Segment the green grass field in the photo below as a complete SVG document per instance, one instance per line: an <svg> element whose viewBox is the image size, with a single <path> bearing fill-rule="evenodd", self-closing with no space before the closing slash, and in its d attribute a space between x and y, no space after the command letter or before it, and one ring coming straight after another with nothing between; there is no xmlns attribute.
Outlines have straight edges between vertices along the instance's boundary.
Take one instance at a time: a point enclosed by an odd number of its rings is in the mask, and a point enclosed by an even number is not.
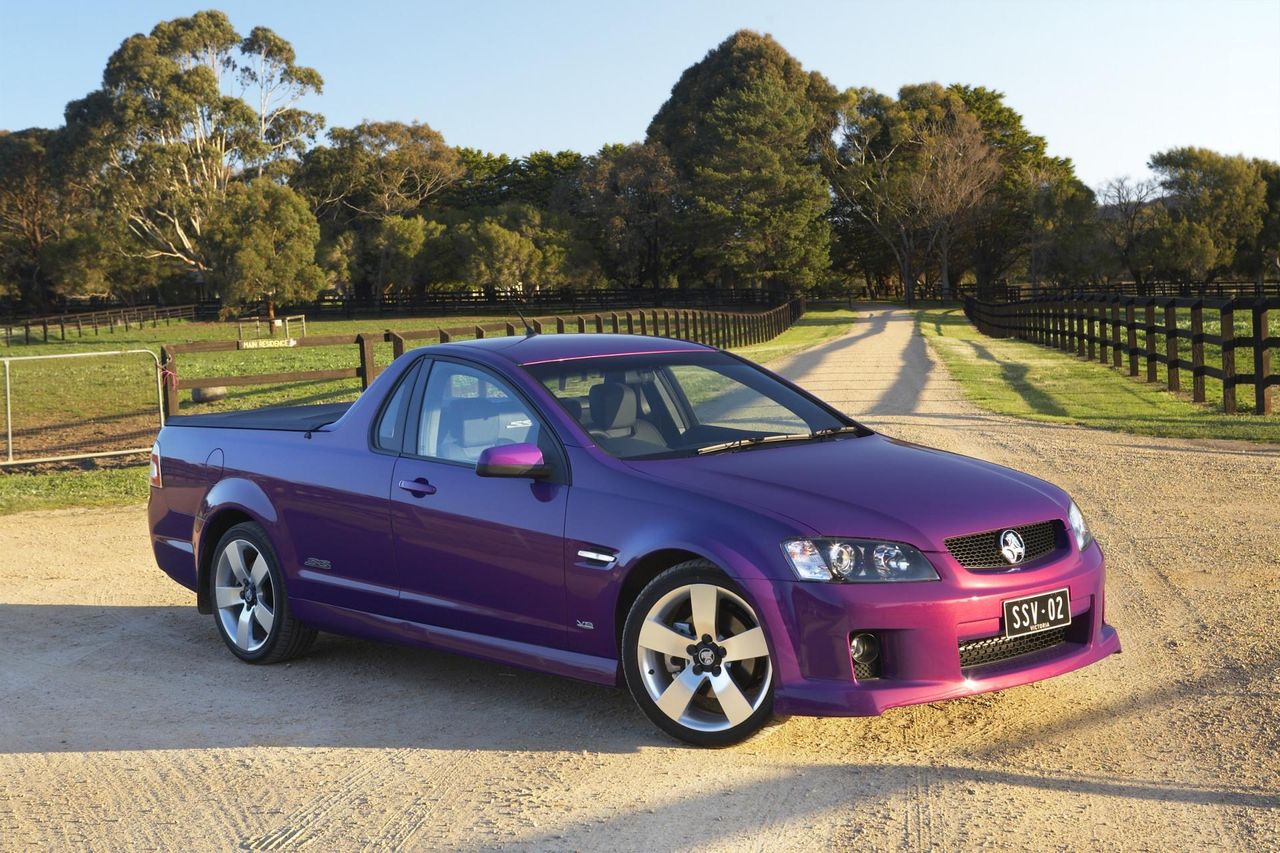
<svg viewBox="0 0 1280 853"><path fill-rule="evenodd" d="M1043 346L1010 339L984 337L968 322L960 308L923 309L916 314L918 327L973 403L989 411L1036 420L1075 424L1145 435L1186 438L1237 439L1264 442L1280 442L1280 417L1260 417L1250 414L1228 415L1221 412L1220 382L1216 401L1212 390L1207 389L1210 404L1191 403L1187 396L1167 393L1162 367L1158 383L1146 383L1128 376L1126 368L1118 370ZM1183 376L1183 388L1190 388L1190 376ZM1241 387L1241 404L1248 402ZM1212 364L1207 346L1206 361Z"/></svg>
<svg viewBox="0 0 1280 853"><path fill-rule="evenodd" d="M24 439L63 453L73 453L85 427L100 429L93 441L118 440L120 447L148 445L156 430L155 393L149 358L143 354L130 363L92 359L12 364L15 446L21 456ZM57 507L115 505L146 500L146 467L105 460L100 468L35 472L15 471L0 474L0 514ZM191 377L350 367L358 365L356 346L183 354L178 361L180 376ZM100 340L72 340L12 347L4 356L140 348L156 351L161 344L190 340L235 339L235 326L185 323L100 336ZM287 404L351 401L361 393L357 379L335 382L301 382L273 386L232 388L229 399L212 404L193 405L184 391L182 411L186 413ZM774 361L844 332L855 315L849 310L811 311L780 336L768 342L734 350L757 362ZM449 317L308 323L308 334L345 334L501 322L501 317ZM77 421L77 434L61 441L56 422ZM378 363L385 366L391 359L391 345L383 343L377 350Z"/></svg>

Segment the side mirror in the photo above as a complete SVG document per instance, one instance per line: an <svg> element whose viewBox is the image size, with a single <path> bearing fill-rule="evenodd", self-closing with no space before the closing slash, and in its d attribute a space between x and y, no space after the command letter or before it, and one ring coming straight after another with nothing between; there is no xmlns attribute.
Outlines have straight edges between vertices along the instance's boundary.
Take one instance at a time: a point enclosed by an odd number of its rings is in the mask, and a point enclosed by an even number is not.
<svg viewBox="0 0 1280 853"><path fill-rule="evenodd" d="M542 451L535 445L526 443L493 446L482 451L476 465L476 475L485 477L529 478L538 479L550 476L551 468L546 464Z"/></svg>

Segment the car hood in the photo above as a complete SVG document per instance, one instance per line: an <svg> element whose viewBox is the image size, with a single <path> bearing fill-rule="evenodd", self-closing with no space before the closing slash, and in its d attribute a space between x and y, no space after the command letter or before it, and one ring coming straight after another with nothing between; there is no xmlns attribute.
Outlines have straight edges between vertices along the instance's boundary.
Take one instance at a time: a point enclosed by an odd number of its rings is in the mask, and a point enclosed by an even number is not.
<svg viewBox="0 0 1280 853"><path fill-rule="evenodd" d="M788 444L784 443L679 459L635 460L628 463L633 469L708 497L783 516L809 529L811 535L877 538L908 543L927 551L943 551L948 537L1056 519L1066 520L1069 499L1061 489L1031 476L995 464L878 435Z"/></svg>

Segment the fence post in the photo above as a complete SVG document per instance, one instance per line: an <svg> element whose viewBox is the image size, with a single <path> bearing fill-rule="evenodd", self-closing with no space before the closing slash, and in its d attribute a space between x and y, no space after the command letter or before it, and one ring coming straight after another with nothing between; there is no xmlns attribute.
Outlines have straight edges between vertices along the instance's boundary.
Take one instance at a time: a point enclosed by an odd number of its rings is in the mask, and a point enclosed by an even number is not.
<svg viewBox="0 0 1280 853"><path fill-rule="evenodd" d="M1220 327L1223 381L1223 411L1227 414L1235 414L1237 410L1235 371L1234 308L1236 301L1232 299L1220 309Z"/></svg>
<svg viewBox="0 0 1280 853"><path fill-rule="evenodd" d="M438 335L439 343L447 343L451 341L451 336L448 332L441 328L438 331Z"/></svg>
<svg viewBox="0 0 1280 853"><path fill-rule="evenodd" d="M1253 309L1254 376L1255 382L1255 414L1264 415L1272 413L1272 397L1268 384L1271 372L1271 356L1267 341L1269 334L1268 311L1265 301L1259 298Z"/></svg>
<svg viewBox="0 0 1280 853"><path fill-rule="evenodd" d="M1109 349L1111 338L1111 333L1106 303L1100 303L1097 307L1097 311L1099 318L1099 361L1104 365L1108 364L1110 360L1109 355Z"/></svg>
<svg viewBox="0 0 1280 853"><path fill-rule="evenodd" d="M1126 326L1128 355L1129 375L1135 377L1139 375L1139 371L1137 351L1137 342L1135 300L1131 298L1126 298Z"/></svg>
<svg viewBox="0 0 1280 853"><path fill-rule="evenodd" d="M1112 366L1118 369L1122 366L1122 353L1121 330L1119 311L1119 296L1113 297L1110 309L1111 313L1112 347Z"/></svg>
<svg viewBox="0 0 1280 853"><path fill-rule="evenodd" d="M665 332L665 337L672 337L671 312L665 308L662 313L663 315L663 325Z"/></svg>
<svg viewBox="0 0 1280 853"><path fill-rule="evenodd" d="M516 329L512 323L509 322L505 324L506 334L508 336L516 336Z"/></svg>
<svg viewBox="0 0 1280 853"><path fill-rule="evenodd" d="M1192 399L1196 402L1205 402L1204 350L1203 329L1203 299L1197 299L1191 307L1191 349L1193 382Z"/></svg>
<svg viewBox="0 0 1280 853"><path fill-rule="evenodd" d="M594 315L596 329L596 333L604 333L605 329L603 318L600 314Z"/></svg>
<svg viewBox="0 0 1280 853"><path fill-rule="evenodd" d="M565 322L563 317L558 316L555 318L556 334L565 334Z"/></svg>
<svg viewBox="0 0 1280 853"><path fill-rule="evenodd" d="M1155 298L1148 298L1145 308L1146 330L1145 343L1146 369L1146 382L1157 382L1157 376L1155 334Z"/></svg>
<svg viewBox="0 0 1280 853"><path fill-rule="evenodd" d="M1096 359L1096 322L1093 302L1086 299L1087 333L1087 358L1090 362Z"/></svg>
<svg viewBox="0 0 1280 853"><path fill-rule="evenodd" d="M611 327L612 333L616 334L619 333L619 318L617 312L611 312L610 318L611 320Z"/></svg>
<svg viewBox="0 0 1280 853"><path fill-rule="evenodd" d="M585 334L586 330L586 323L585 318L581 315L576 315L577 330L578 334Z"/></svg>
<svg viewBox="0 0 1280 853"><path fill-rule="evenodd" d="M1076 356L1084 358L1084 302L1075 297L1071 302L1071 344Z"/></svg>
<svg viewBox="0 0 1280 853"><path fill-rule="evenodd" d="M1178 341L1176 319L1176 307L1173 299L1169 299L1165 307L1165 325L1167 372L1167 386L1170 391L1180 391L1180 371L1177 366L1178 356Z"/></svg>
<svg viewBox="0 0 1280 853"><path fill-rule="evenodd" d="M176 355L170 347L166 345L161 347L162 387L162 392L166 418L178 414L179 408L179 393L176 360Z"/></svg>
<svg viewBox="0 0 1280 853"><path fill-rule="evenodd" d="M399 334L391 330L387 330L385 334L385 339L393 344L393 358L399 358L406 350L406 340Z"/></svg>
<svg viewBox="0 0 1280 853"><path fill-rule="evenodd" d="M360 372L362 389L368 388L377 374L377 369L374 357L374 348L376 337L366 333L356 335L356 341L360 349Z"/></svg>

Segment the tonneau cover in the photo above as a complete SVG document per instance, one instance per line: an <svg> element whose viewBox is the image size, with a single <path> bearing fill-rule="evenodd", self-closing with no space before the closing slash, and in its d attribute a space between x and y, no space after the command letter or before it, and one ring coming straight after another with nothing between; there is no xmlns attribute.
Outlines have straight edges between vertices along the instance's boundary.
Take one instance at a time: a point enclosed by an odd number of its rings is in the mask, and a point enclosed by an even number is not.
<svg viewBox="0 0 1280 853"><path fill-rule="evenodd" d="M194 415L171 416L165 420L166 426L266 430L305 432L316 430L339 419L350 407L350 402L318 405L272 407L248 410Z"/></svg>

